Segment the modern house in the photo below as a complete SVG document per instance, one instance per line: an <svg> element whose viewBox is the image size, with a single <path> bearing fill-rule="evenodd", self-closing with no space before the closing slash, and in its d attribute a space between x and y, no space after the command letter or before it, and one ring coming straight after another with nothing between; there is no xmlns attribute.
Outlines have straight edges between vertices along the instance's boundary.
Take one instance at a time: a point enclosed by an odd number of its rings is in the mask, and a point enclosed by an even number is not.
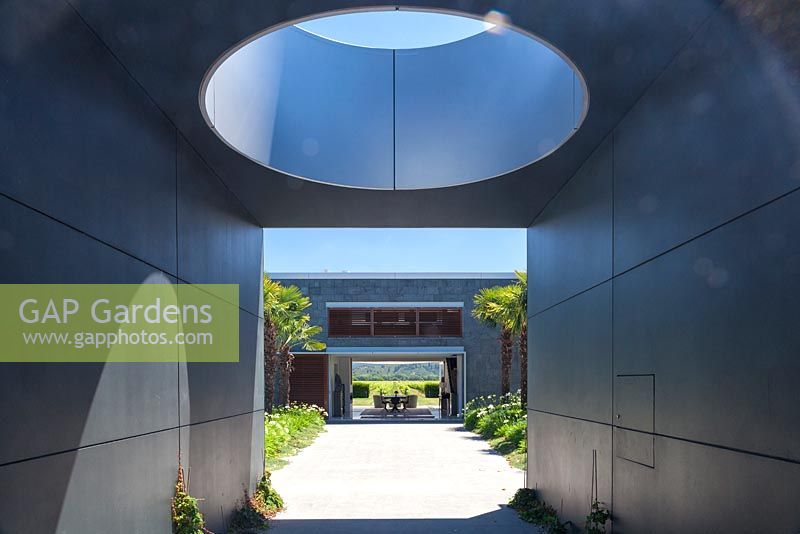
<svg viewBox="0 0 800 534"><path fill-rule="evenodd" d="M789 0L606 0L538 1L412 0L413 9L487 24L414 50L348 44L310 31L301 24L354 10L407 11L393 1L10 0L3 3L0 25L0 282L7 284L238 283L239 349L236 363L50 363L0 362L0 533L170 532L169 505L179 460L191 470L191 485L212 531L221 532L244 487L252 489L263 467L263 319L261 295L264 227L511 227L528 229L529 325L528 484L576 525L583 522L593 494L611 507L616 532L796 532L800 526L800 328L800 47L796 2ZM476 392L473 349L449 340L447 346L464 346L467 395ZM335 339L342 347L391 346L381 338ZM467 300L422 294L414 302Z"/></svg>
<svg viewBox="0 0 800 534"><path fill-rule="evenodd" d="M500 375L498 331L480 323L471 316L473 297L481 288L514 283L514 273L270 273L270 277L283 283L295 285L312 298L311 322L324 328L320 339L328 345L324 353L296 353L295 368L291 378L293 392L292 399L324 405L332 416L351 416L352 364L359 362L442 362L444 388L451 400L450 415L457 416L466 402L475 396L500 393ZM515 356L512 366L512 389L519 388L519 365ZM338 410L343 397L344 410Z"/></svg>

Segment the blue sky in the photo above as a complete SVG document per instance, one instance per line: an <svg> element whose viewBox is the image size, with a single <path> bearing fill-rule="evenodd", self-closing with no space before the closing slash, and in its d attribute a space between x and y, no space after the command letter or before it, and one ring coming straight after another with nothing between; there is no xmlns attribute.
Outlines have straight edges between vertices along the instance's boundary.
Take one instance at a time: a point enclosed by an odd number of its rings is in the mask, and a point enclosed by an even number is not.
<svg viewBox="0 0 800 534"><path fill-rule="evenodd" d="M368 229L325 228L321 229L268 229L264 230L265 268L267 272L506 272L526 268L526 231L521 229Z"/></svg>

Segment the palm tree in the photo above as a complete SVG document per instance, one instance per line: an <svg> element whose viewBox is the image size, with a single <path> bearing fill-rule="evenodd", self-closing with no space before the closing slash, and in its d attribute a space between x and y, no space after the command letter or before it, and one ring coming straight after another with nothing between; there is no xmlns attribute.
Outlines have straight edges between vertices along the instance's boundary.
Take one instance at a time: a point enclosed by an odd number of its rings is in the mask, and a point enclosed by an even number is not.
<svg viewBox="0 0 800 534"><path fill-rule="evenodd" d="M512 297L507 286L496 286L480 289L473 299L474 305L472 315L481 322L493 328L500 328L501 383L501 394L505 395L510 392L510 371L513 354L513 331L509 328L508 313Z"/></svg>
<svg viewBox="0 0 800 534"><path fill-rule="evenodd" d="M520 381L521 399L521 403L524 408L527 404L527 358L528 354L527 339L527 273L520 271L514 271L518 281L514 285L506 286L510 298L508 304L509 306L506 312L505 322L514 335L518 337L519 343Z"/></svg>
<svg viewBox="0 0 800 534"><path fill-rule="evenodd" d="M302 312L311 306L311 301L295 286L285 286L264 276L264 310L265 324L264 328L265 386L265 409L272 412L275 389L276 371L280 371L281 385L281 403L288 403L289 385L289 374L291 370L291 350L299 345L308 350L322 350L326 345L312 338L321 332L321 327L309 326L310 317Z"/></svg>
<svg viewBox="0 0 800 534"><path fill-rule="evenodd" d="M265 322L264 327L264 380L265 410L271 412L273 408L275 380L275 374L278 360L277 333L278 325L286 314L288 305L282 298L283 294L283 286L278 282L273 281L264 275L263 287L264 313Z"/></svg>

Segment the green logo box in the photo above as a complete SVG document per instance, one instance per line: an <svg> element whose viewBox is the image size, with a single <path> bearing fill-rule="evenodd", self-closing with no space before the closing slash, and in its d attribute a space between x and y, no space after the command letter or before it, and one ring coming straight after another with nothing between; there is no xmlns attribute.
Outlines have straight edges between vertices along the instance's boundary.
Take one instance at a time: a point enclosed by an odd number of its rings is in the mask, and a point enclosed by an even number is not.
<svg viewBox="0 0 800 534"><path fill-rule="evenodd" d="M239 284L7 284L0 286L0 362L237 362L239 358Z"/></svg>

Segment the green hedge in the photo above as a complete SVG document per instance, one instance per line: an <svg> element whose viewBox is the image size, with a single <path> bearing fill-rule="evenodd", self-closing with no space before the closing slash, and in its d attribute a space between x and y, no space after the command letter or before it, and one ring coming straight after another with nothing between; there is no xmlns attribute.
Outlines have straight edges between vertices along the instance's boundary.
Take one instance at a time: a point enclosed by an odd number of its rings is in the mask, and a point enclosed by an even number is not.
<svg viewBox="0 0 800 534"><path fill-rule="evenodd" d="M426 382L424 385L424 393L426 398L435 398L439 397L440 390L440 386L438 382Z"/></svg>
<svg viewBox="0 0 800 534"><path fill-rule="evenodd" d="M352 390L353 398L369 398L370 391L370 387L369 383L365 382L353 382L352 386Z"/></svg>

